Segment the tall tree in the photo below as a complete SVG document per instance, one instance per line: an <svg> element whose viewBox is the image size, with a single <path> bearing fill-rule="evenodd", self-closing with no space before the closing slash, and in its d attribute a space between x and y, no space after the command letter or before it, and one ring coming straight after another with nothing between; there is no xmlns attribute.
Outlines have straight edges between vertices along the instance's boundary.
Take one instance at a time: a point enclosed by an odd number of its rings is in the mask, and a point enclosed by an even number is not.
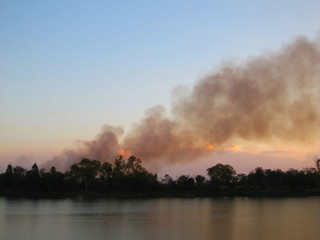
<svg viewBox="0 0 320 240"><path fill-rule="evenodd" d="M41 189L40 174L39 169L36 163L35 162L32 166L31 170L27 171L26 176L26 180L27 188L31 190L39 190Z"/></svg>
<svg viewBox="0 0 320 240"><path fill-rule="evenodd" d="M77 164L72 164L70 174L85 185L85 190L87 193L89 185L89 184L95 181L101 171L101 165L99 161L95 160L91 160L84 158Z"/></svg>
<svg viewBox="0 0 320 240"><path fill-rule="evenodd" d="M225 165L220 163L216 165L207 169L207 173L211 180L211 182L220 185L227 185L231 184L236 176L236 172L233 167L227 164L225 164Z"/></svg>
<svg viewBox="0 0 320 240"><path fill-rule="evenodd" d="M125 163L126 175L134 175L140 173L144 171L147 171L141 166L142 160L137 158L133 155L129 157L126 164Z"/></svg>

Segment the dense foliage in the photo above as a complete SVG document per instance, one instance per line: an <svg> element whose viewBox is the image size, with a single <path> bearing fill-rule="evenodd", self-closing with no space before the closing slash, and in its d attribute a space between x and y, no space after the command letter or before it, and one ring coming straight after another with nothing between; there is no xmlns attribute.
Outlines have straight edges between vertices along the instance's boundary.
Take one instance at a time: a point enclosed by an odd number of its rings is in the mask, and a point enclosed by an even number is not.
<svg viewBox="0 0 320 240"><path fill-rule="evenodd" d="M133 156L125 160L121 155L115 159L113 164L107 162L102 163L96 160L83 159L78 163L72 165L69 171L64 173L57 171L54 166L48 171L38 168L37 164L33 165L29 171L19 166L14 167L9 165L4 173L0 174L0 190L2 193L15 192L97 192L134 191L183 191L187 190L194 191L216 192L223 191L238 191L271 190L282 191L293 190L297 191L308 190L320 190L320 160L316 161L316 168L307 168L303 170L299 170L291 169L287 171L266 169L258 167L248 174L237 174L233 167L227 164L218 164L207 169L207 177L200 175L195 176L183 175L174 179L170 176L166 174L163 178L158 179L157 174L153 174L147 171L141 164L141 160Z"/></svg>

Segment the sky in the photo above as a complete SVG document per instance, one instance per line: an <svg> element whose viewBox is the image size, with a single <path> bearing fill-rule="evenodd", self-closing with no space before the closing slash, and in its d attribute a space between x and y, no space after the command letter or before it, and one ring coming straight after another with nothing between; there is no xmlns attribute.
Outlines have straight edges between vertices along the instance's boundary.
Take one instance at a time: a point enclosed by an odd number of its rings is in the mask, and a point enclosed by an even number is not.
<svg viewBox="0 0 320 240"><path fill-rule="evenodd" d="M0 0L0 172L10 163L29 167L35 162L43 163L62 152L67 148L72 148L74 142L92 140L105 124L122 127L127 133L143 117L146 109L161 104L170 112L173 90L177 86L192 87L197 81L216 69L225 62L231 61L242 62L270 51L276 51L289 42L302 35L314 40L319 34L319 23L320 1L274 1L247 1L243 0L227 1L78 1L34 1ZM170 164L159 169L160 173L168 172L173 175L182 173L189 174L204 173L206 168L220 162L232 164L238 172L247 172L258 166L281 169L311 167L318 148L288 149L263 148L263 150L253 147L249 150L234 148L230 145L223 150L193 162Z"/></svg>

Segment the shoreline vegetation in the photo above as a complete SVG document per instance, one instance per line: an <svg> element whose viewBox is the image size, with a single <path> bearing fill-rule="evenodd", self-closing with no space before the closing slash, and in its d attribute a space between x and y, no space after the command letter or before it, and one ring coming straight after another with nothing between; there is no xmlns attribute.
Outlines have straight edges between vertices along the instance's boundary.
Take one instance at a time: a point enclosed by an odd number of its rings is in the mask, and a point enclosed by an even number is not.
<svg viewBox="0 0 320 240"><path fill-rule="evenodd" d="M208 168L206 176L199 175L195 176L182 175L174 179L167 174L162 178L158 178L157 174L149 173L142 165L142 161L134 156L131 156L127 159L120 155L115 160L113 164L107 162L103 163L96 160L83 159L79 162L72 165L69 170L63 173L56 170L54 166L48 171L44 169L39 169L36 162L29 171L19 166L14 167L9 164L5 172L0 174L0 197L17 198L34 198L39 199L48 198L52 199L67 198L161 198L184 198L207 197L293 197L320 196L320 159L316 160L315 168L306 168L302 170L289 169L288 171L265 169L257 167L248 174L237 174L232 166L220 163Z"/></svg>

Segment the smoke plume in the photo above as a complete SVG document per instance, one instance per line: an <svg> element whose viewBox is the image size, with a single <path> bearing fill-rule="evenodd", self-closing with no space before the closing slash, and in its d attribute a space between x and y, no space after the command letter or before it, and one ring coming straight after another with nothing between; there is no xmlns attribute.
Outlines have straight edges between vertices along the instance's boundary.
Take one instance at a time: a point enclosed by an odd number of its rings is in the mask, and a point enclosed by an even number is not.
<svg viewBox="0 0 320 240"><path fill-rule="evenodd" d="M63 154L68 161L73 161L75 156L83 155L103 161L108 161L117 155L122 148L147 162L161 162L190 161L210 152L205 148L209 144L217 149L236 141L263 142L276 141L290 143L300 143L313 142L319 139L320 125L320 39L312 41L304 37L300 37L278 51L251 58L247 62L239 64L230 63L220 66L215 72L204 77L195 83L192 89L181 87L174 90L171 112L169 115L163 106L156 106L147 110L143 119L128 133L120 141L118 140L120 129L108 127L101 132L94 141L82 143L82 149Z"/></svg>
<svg viewBox="0 0 320 240"><path fill-rule="evenodd" d="M95 159L104 162L113 162L114 158L118 155L120 150L119 139L123 133L122 128L105 125L101 130L101 131L93 140L89 141L76 141L74 148L65 150L62 154L54 157L44 165L45 168L49 168L52 166L65 170L69 168L72 164L79 161L83 158Z"/></svg>

